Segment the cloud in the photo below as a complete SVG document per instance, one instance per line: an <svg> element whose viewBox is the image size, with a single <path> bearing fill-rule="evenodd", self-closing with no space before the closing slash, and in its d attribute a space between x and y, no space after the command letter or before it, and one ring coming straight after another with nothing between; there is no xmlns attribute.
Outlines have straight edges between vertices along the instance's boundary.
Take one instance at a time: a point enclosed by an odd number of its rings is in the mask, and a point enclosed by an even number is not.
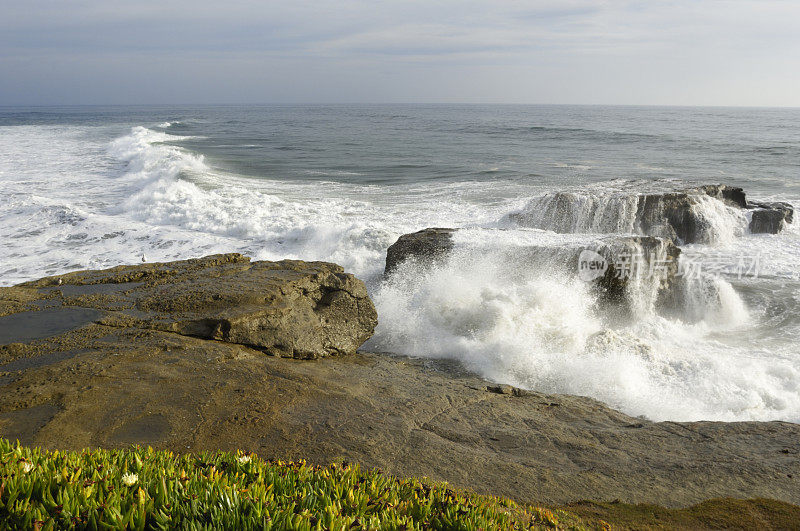
<svg viewBox="0 0 800 531"><path fill-rule="evenodd" d="M15 102L30 92L30 84L49 78L65 87L80 87L82 83L57 65L70 63L78 75L100 79L119 68L114 62L126 61L132 75L153 76L156 64L176 64L175 74L161 70L163 86L184 93L186 77L212 76L203 87L196 87L186 96L198 100L226 101L235 96L211 72L224 70L229 76L261 85L236 91L236 98L260 96L260 102L278 96L272 79L258 81L250 68L278 70L290 85L314 81L313 72L334 73L329 83L375 87L370 100L398 99L397 90L384 89L381 79L411 76L412 94L402 94L404 100L436 95L435 100L516 101L524 93L528 102L561 94L586 102L616 102L615 91L638 102L669 103L671 92L676 103L709 103L719 88L736 84L740 89L726 90L720 103L799 105L796 66L800 57L800 1L717 0L495 1L480 0L400 1L325 0L309 2L173 0L125 2L84 0L71 2L35 0L23 3L0 0L0 78L0 98ZM454 82L431 86L430 67L470 81L488 72L527 87L527 93L494 84L474 93L453 92ZM344 97L345 89L325 93L325 84L317 81L315 102ZM581 90L563 88L577 79L593 80ZM758 78L774 83L766 91ZM115 89L109 84L109 100Z"/></svg>

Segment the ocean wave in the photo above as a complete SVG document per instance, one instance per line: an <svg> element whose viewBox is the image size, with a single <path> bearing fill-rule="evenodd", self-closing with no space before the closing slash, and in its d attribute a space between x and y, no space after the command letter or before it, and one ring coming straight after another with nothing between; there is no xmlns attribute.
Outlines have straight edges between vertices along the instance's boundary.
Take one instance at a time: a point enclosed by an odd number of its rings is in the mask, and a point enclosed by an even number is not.
<svg viewBox="0 0 800 531"><path fill-rule="evenodd" d="M168 143L192 138L154 131L140 126L135 126L128 135L120 137L111 142L108 150L110 155L127 165L124 174L125 179L152 181L163 180L174 181L183 172L194 172L201 173L209 171L209 167L205 164L203 155L192 153Z"/></svg>
<svg viewBox="0 0 800 531"><path fill-rule="evenodd" d="M130 133L113 141L108 153L127 164L120 180L132 183L132 189L116 212L143 223L195 232L199 238L206 233L231 238L232 248L246 249L257 259L291 258L334 261L367 278L376 277L382 269L382 260L386 249L406 228L410 220L401 216L402 203L377 209L361 200L364 187L343 185L339 183L293 183L289 181L257 180L223 173L208 166L202 156L168 143L183 138L152 131L142 127L134 127ZM330 196L320 195L321 189L330 189Z"/></svg>
<svg viewBox="0 0 800 531"><path fill-rule="evenodd" d="M303 170L302 174L308 175L319 176L360 176L364 175L363 173L341 170Z"/></svg>
<svg viewBox="0 0 800 531"><path fill-rule="evenodd" d="M373 348L424 357L459 359L465 366L491 380L540 391L592 396L634 415L643 415L655 420L764 420L778 418L800 421L800 368L797 360L755 356L745 338L757 326L737 292L723 279L709 278L687 290L681 315L696 314L686 321L639 309L634 320L620 325L600 311L596 295L574 276L551 268L539 268L527 260L512 262L501 245L494 253L485 247L472 251L460 247L444 262L435 266L407 261L374 294L380 317L376 337L367 344Z"/></svg>
<svg viewBox="0 0 800 531"><path fill-rule="evenodd" d="M595 142L597 141L610 143L629 142L646 142L656 140L660 142L670 142L675 141L671 136L642 132L634 132L578 127L568 127L548 125L518 125L512 126L498 125L475 124L466 126L451 128L443 128L444 132L463 134L475 134L491 136L506 136L513 138L532 136L559 139L578 139Z"/></svg>

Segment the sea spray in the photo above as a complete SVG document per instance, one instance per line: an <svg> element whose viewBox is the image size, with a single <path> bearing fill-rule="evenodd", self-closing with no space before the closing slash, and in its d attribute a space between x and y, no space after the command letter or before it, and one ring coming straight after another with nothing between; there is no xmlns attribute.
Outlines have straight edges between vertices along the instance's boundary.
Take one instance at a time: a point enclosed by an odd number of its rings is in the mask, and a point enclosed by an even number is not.
<svg viewBox="0 0 800 531"><path fill-rule="evenodd" d="M718 199L701 194L692 197L691 209L702 226L699 229L700 237L697 243L725 245L733 242L747 231L749 213L745 210L730 205Z"/></svg>
<svg viewBox="0 0 800 531"><path fill-rule="evenodd" d="M588 285L577 279L556 274L551 276L525 275L522 271L509 269L509 264L495 255L454 252L439 268L411 260L403 263L393 275L379 287L373 296L381 313L379 332L375 342L377 347L418 356L453 358L461 360L471 369L496 379L507 380L515 373L526 376L539 371L539 366L530 364L526 349L518 349L522 342L534 349L543 348L553 349L563 356L571 356L583 349L588 338L601 329L599 321L593 314L593 302Z"/></svg>
<svg viewBox="0 0 800 531"><path fill-rule="evenodd" d="M700 191L691 189L684 191L669 191L658 193L636 193L600 190L585 190L548 193L531 199L521 210L508 214L503 221L514 226L537 228L562 233L591 233L638 234L672 238L681 243L728 243L746 231L748 221L746 211Z"/></svg>
<svg viewBox="0 0 800 531"><path fill-rule="evenodd" d="M742 327L748 324L750 317L746 304L729 282L717 274L706 273L702 272L702 264L694 264L697 268L683 266L684 271L696 271L691 274L686 274L677 278L672 289L670 302L664 310L673 318L686 323L698 323L702 322L711 329L722 330ZM692 260L682 256L684 262Z"/></svg>
<svg viewBox="0 0 800 531"><path fill-rule="evenodd" d="M713 276L689 282L670 303L676 305L663 315L657 303L658 277L643 276L628 285L636 309L625 322L612 313L589 283L580 280L575 271L553 265L564 260L564 247L553 247L554 261L534 260L534 255L508 251L509 235L482 246L464 245L475 238L476 230L462 239L445 259L431 263L416 258L402 263L373 294L381 319L375 336L366 347L424 357L440 357L460 360L469 369L491 380L543 391L589 395L629 412L655 419L697 420L765 419L780 415L794 416L791 408L800 406L795 379L790 386L776 385L778 375L794 370L787 360L754 359L747 348L717 336L724 329L731 338L747 334L753 325L743 301L727 281ZM538 247L538 255L544 255L546 247ZM751 372L745 379L740 370Z"/></svg>

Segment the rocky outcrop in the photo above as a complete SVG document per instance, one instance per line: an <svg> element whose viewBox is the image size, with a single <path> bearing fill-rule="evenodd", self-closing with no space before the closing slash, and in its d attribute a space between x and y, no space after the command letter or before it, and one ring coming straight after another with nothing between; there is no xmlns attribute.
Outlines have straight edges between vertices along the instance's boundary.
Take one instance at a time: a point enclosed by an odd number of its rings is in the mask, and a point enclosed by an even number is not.
<svg viewBox="0 0 800 531"><path fill-rule="evenodd" d="M601 302L630 309L631 294L628 288L631 281L645 277L653 281L657 299L665 299L677 275L680 250L671 240L649 236L604 236L580 243L560 242L556 244L532 244L523 246L497 247L492 236L492 231L486 231L485 242L457 247L452 239L459 229L428 228L414 233L403 235L388 249L385 270L387 274L392 274L404 262L410 259L427 267L434 266L455 251L460 250L468 253L497 255L510 265L550 271L556 270L578 275L581 279L592 283L597 291Z"/></svg>
<svg viewBox="0 0 800 531"><path fill-rule="evenodd" d="M776 234L781 231L785 223L793 223L793 206L784 202L750 202L747 207L753 209L749 229L751 233L763 233Z"/></svg>
<svg viewBox="0 0 800 531"><path fill-rule="evenodd" d="M752 210L753 218L748 229L753 233L767 232L775 233L781 230L784 223L792 222L792 206L785 203L763 203L748 201L742 188L723 185L708 185L693 188L661 192L636 192L614 191L597 193L585 190L552 193L536 198L520 211L509 215L508 219L518 225L543 229L561 233L630 233L669 238L680 244L712 242L723 229L720 225L741 225L743 231L746 212Z"/></svg>
<svg viewBox="0 0 800 531"><path fill-rule="evenodd" d="M649 236L631 236L625 237L609 238L597 244L596 252L605 258L607 266L605 273L594 281L596 289L600 292L602 301L619 305L627 303L632 295L629 283L645 277L654 283L655 297L656 304L671 297L670 293L678 275L680 250L671 240ZM580 272L580 262L577 266Z"/></svg>
<svg viewBox="0 0 800 531"><path fill-rule="evenodd" d="M739 187L734 187L718 184L713 185L704 185L697 188L696 190L709 196L723 201L732 205L738 206L740 208L747 208L748 203L744 190ZM690 193L694 190L690 189L686 191Z"/></svg>
<svg viewBox="0 0 800 531"><path fill-rule="evenodd" d="M672 193L668 194L652 194L640 196L638 200L636 223L643 234L653 234L670 238L683 243L691 243L700 242L704 239L702 234L704 219L692 207L694 200L692 195L685 193Z"/></svg>
<svg viewBox="0 0 800 531"><path fill-rule="evenodd" d="M400 236L397 241L388 248L384 273L388 274L394 271L400 263L410 258L421 259L429 262L440 258L453 248L452 235L457 229L449 228L427 228L415 233Z"/></svg>
<svg viewBox="0 0 800 531"><path fill-rule="evenodd" d="M64 324L85 324L80 318L116 327L152 329L255 347L273 355L300 358L312 358L352 353L371 336L377 321L377 314L363 283L334 264L285 260L278 262L251 262L249 258L235 253L177 262L124 266L102 271L84 271L46 278L11 288L0 288L0 313L13 314L0 318L0 329L4 321L27 321L26 338L61 330ZM27 294L26 305L17 304L19 293ZM16 342L12 332L3 342ZM5 326L6 334L20 326Z"/></svg>
<svg viewBox="0 0 800 531"><path fill-rule="evenodd" d="M739 209L748 207L743 188L720 185L706 185L701 187L675 192L642 194L637 197L636 225L641 233L665 237L683 243L697 243L709 241L709 227L713 224L704 208L700 207L705 196L721 201L724 205Z"/></svg>

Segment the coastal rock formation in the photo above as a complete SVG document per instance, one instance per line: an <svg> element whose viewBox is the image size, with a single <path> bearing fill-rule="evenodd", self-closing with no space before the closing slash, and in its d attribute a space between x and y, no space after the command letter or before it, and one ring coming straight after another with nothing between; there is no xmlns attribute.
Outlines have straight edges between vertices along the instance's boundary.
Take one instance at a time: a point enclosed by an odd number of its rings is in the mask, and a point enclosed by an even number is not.
<svg viewBox="0 0 800 531"><path fill-rule="evenodd" d="M747 206L753 210L749 227L750 233L765 233L776 234L781 231L785 223L793 223L793 206L784 202L752 202Z"/></svg>
<svg viewBox="0 0 800 531"><path fill-rule="evenodd" d="M38 329L47 334L83 320L112 326L144 328L252 346L276 356L311 358L352 353L371 336L377 321L377 314L363 283L334 264L286 260L278 262L250 262L250 258L237 254L228 254L177 262L124 266L102 271L84 271L46 278L11 288L0 288L0 315L12 313L0 319L7 322L2 338L5 343L17 342L11 322L27 322L25 339L35 338ZM19 302L21 293L29 311Z"/></svg>
<svg viewBox="0 0 800 531"><path fill-rule="evenodd" d="M594 250L605 258L607 265L606 273L593 282L601 295L601 300L618 304L623 303L633 295L630 290L630 283L644 278L653 283L656 300L664 300L669 297L678 273L680 250L671 239L667 239L649 236L611 237L597 244ZM578 263L579 272L582 264Z"/></svg>
<svg viewBox="0 0 800 531"><path fill-rule="evenodd" d="M632 293L628 290L630 282L645 277L653 281L657 298L665 298L674 283L678 270L678 259L681 251L671 240L649 236L614 236L610 235L583 242L559 242L555 244L530 244L522 246L510 246L505 249L494 247L486 254L501 254L505 263L522 264L526 267L559 270L580 276L584 280L592 282L598 293L602 302L628 306ZM459 229L447 228L429 228L413 233L403 235L388 249L385 268L386 274L391 274L405 261L411 259L428 266L433 265L460 248L471 249L469 243L457 248L453 238ZM490 230L486 235L485 245L495 245ZM478 243L470 250L481 255L482 243Z"/></svg>
<svg viewBox="0 0 800 531"><path fill-rule="evenodd" d="M415 233L400 236L397 241L388 248L387 253L384 273L389 274L395 270L400 263L412 257L429 261L438 259L445 255L453 248L452 235L457 229L449 228L427 228Z"/></svg>
<svg viewBox="0 0 800 531"><path fill-rule="evenodd" d="M690 193L696 190L709 196L741 208L747 208L748 203L744 190L739 187L732 187L727 185L715 184L713 185L704 185L693 189L689 189L685 192Z"/></svg>
<svg viewBox="0 0 800 531"><path fill-rule="evenodd" d="M331 357L313 363L262 355L265 350L282 355L342 353L363 339L375 324L374 310L360 283L333 264L297 262L252 262L239 255L220 255L197 260L80 272L0 289L0 436L37 447L79 450L86 447L123 448L135 443L178 452L241 450L276 459L306 459L317 465L346 460L401 476L425 476L484 493L507 496L522 502L565 503L586 499L685 505L713 497L766 497L800 504L800 425L783 422L654 422L626 415L590 398L550 394L493 384L465 371L459 363L360 353ZM290 327L279 335L268 324ZM293 319L311 320L296 329ZM310 350L309 344L324 345L321 351ZM273 304L276 314L261 312Z"/></svg>
<svg viewBox="0 0 800 531"><path fill-rule="evenodd" d="M782 229L784 223L792 223L792 206L785 203L763 203L747 201L744 191L740 188L723 185L706 185L682 190L635 193L620 191L594 193L585 190L570 192L555 192L534 199L521 211L509 215L509 220L521 226L538 228L561 233L623 233L648 235L672 239L681 244L710 242L733 229L745 228L747 211L752 211L753 219L748 226L751 233L776 233Z"/></svg>

